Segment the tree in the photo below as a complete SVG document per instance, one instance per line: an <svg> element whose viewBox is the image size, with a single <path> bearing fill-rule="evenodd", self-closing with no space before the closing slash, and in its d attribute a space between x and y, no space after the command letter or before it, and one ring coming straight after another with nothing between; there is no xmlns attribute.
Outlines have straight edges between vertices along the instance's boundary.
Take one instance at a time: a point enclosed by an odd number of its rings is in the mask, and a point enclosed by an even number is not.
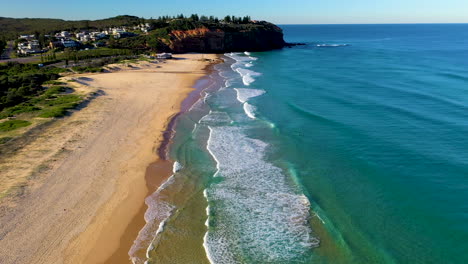
<svg viewBox="0 0 468 264"><path fill-rule="evenodd" d="M196 14L192 14L190 18L195 21L199 21L199 16Z"/></svg>
<svg viewBox="0 0 468 264"><path fill-rule="evenodd" d="M232 20L231 19L231 15L230 17L229 15L225 17L224 20L226 23L230 23Z"/></svg>
<svg viewBox="0 0 468 264"><path fill-rule="evenodd" d="M38 37L38 41L41 48L44 48L46 45L46 40L44 34L39 34Z"/></svg>
<svg viewBox="0 0 468 264"><path fill-rule="evenodd" d="M6 42L4 40L0 40L0 57L2 55L6 45Z"/></svg>

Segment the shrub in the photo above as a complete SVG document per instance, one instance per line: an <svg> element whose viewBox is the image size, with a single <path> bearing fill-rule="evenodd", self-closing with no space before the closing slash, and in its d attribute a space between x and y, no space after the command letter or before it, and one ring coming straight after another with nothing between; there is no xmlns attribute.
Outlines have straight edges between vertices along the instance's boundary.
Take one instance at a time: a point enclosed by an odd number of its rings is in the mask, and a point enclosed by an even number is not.
<svg viewBox="0 0 468 264"><path fill-rule="evenodd" d="M0 131L4 132L9 131L11 131L19 128L24 127L31 125L31 122L23 120L10 120L0 123Z"/></svg>

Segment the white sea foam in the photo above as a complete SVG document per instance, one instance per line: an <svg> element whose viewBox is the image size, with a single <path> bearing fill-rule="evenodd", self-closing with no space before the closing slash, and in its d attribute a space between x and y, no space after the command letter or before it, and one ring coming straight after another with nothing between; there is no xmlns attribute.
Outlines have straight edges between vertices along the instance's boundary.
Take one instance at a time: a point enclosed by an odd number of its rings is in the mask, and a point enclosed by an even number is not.
<svg viewBox="0 0 468 264"><path fill-rule="evenodd" d="M246 55L249 56L251 55L251 53L247 51L243 53Z"/></svg>
<svg viewBox="0 0 468 264"><path fill-rule="evenodd" d="M248 69L240 68L236 68L236 71L241 75L244 85L248 86L255 81L255 78L253 78L259 76L262 74Z"/></svg>
<svg viewBox="0 0 468 264"><path fill-rule="evenodd" d="M229 87L232 86L233 82L233 80L229 79L228 78L225 82L225 87Z"/></svg>
<svg viewBox="0 0 468 264"><path fill-rule="evenodd" d="M254 119L256 118L255 111L256 113L256 107L246 102L246 103L243 104L243 107L244 111L249 118Z"/></svg>
<svg viewBox="0 0 468 264"><path fill-rule="evenodd" d="M249 257L251 263L290 263L302 256L319 242L311 236L311 232L308 222L310 204L307 198L296 190L288 181L282 170L266 161L264 155L268 146L265 142L255 139L248 138L240 127L222 126L220 127L209 127L210 133L207 148L217 163L217 169L216 176L224 179L210 186L204 193L209 203L209 215L216 215L216 221L209 227L204 239L204 244L207 255L211 263L238 263L239 254Z"/></svg>
<svg viewBox="0 0 468 264"><path fill-rule="evenodd" d="M232 123L233 121L226 112L210 111L210 113L204 116L200 119L199 123L205 125L228 125Z"/></svg>
<svg viewBox="0 0 468 264"><path fill-rule="evenodd" d="M250 67L248 68L253 67L253 64L249 62L250 63L246 63L245 66L246 67Z"/></svg>
<svg viewBox="0 0 468 264"><path fill-rule="evenodd" d="M137 252L142 251L146 246L146 258L149 258L148 253L154 248L154 244L159 237L159 234L163 232L165 224L172 214L175 208L174 206L162 200L161 192L174 182L174 175L172 175L152 194L145 199L145 202L148 207L144 215L144 218L146 223L142 230L139 233L128 253L131 259L134 264L141 263L146 263L146 260L142 260L137 256ZM155 223L159 223L157 227Z"/></svg>
<svg viewBox="0 0 468 264"><path fill-rule="evenodd" d="M264 90L256 89L238 88L234 88L235 91L236 89L237 96L237 100L242 103L248 102L247 101L248 99L259 96L265 93L265 91Z"/></svg>
<svg viewBox="0 0 468 264"><path fill-rule="evenodd" d="M175 161L173 165L173 173L177 173L178 172L183 168L182 164L181 164L177 161Z"/></svg>
<svg viewBox="0 0 468 264"><path fill-rule="evenodd" d="M320 47L340 47L349 46L349 44L318 44L315 46Z"/></svg>

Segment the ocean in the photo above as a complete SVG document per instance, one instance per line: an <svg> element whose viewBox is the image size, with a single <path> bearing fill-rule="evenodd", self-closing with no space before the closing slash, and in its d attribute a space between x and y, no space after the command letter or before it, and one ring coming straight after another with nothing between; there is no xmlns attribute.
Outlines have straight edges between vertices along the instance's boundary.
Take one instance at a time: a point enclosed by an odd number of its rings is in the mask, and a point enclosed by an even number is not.
<svg viewBox="0 0 468 264"><path fill-rule="evenodd" d="M468 263L468 99L468 24L399 24L393 25L283 25L286 42L301 42L307 45L266 52L229 53L223 56L226 62L216 65L210 75L199 81L206 84L197 102L177 118L169 156L175 162L172 176L147 199L146 224L130 253L136 263Z"/></svg>

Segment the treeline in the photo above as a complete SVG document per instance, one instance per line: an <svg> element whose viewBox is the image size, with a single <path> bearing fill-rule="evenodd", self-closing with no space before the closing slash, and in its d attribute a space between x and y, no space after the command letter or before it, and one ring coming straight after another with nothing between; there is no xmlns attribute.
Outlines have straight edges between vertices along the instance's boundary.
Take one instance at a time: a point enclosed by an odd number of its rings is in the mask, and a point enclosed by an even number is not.
<svg viewBox="0 0 468 264"><path fill-rule="evenodd" d="M5 48L7 44L5 40L0 39L0 56L2 55Z"/></svg>
<svg viewBox="0 0 468 264"><path fill-rule="evenodd" d="M74 31L84 29L91 29L100 30L111 27L128 26L133 26L141 24L148 23L154 28L164 28L170 26L174 29L179 30L201 26L205 23L211 24L215 23L248 24L251 22L250 16L238 17L229 15L220 20L219 17L194 14L187 16L180 14L175 16L160 16L156 18L147 19L134 16L123 15L105 19L97 20L88 20L70 21L59 19L25 18L10 18L0 17L0 40L8 40L17 39L18 35L23 34L28 34L45 35L60 31Z"/></svg>

